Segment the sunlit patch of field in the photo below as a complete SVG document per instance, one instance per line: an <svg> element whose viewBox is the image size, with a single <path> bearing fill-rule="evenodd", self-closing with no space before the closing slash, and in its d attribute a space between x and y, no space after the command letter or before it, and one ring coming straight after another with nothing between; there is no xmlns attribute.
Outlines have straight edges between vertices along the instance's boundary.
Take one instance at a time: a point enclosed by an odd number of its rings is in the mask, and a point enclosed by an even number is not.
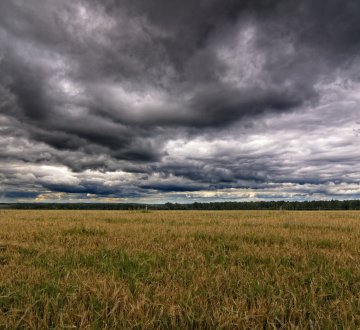
<svg viewBox="0 0 360 330"><path fill-rule="evenodd" d="M271 211L153 211L146 213L138 211L28 211L0 210L0 328L28 328L37 329L60 328L142 328L146 329L159 328L207 328L324 329L360 329L360 212L352 211L303 212Z"/></svg>

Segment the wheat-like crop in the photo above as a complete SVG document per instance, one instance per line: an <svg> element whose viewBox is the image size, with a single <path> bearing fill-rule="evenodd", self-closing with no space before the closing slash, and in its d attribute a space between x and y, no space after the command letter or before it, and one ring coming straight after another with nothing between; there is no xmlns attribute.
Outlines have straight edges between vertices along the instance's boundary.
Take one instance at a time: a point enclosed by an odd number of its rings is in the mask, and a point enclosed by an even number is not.
<svg viewBox="0 0 360 330"><path fill-rule="evenodd" d="M29 211L0 210L0 328L50 329L87 328L104 329L197 329L220 328L231 329L360 329L360 212L353 211L299 212L277 211L152 211L147 213L136 211Z"/></svg>

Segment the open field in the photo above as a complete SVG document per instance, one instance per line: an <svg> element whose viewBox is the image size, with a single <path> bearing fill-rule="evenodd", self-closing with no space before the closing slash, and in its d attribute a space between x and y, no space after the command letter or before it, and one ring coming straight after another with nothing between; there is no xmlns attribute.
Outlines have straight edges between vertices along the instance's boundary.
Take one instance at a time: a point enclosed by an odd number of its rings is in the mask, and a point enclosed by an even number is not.
<svg viewBox="0 0 360 330"><path fill-rule="evenodd" d="M35 329L64 328L180 328L305 329L360 329L360 212L354 211L301 212L273 211L154 211L147 213L136 211L26 211L0 210L0 328L30 328Z"/></svg>

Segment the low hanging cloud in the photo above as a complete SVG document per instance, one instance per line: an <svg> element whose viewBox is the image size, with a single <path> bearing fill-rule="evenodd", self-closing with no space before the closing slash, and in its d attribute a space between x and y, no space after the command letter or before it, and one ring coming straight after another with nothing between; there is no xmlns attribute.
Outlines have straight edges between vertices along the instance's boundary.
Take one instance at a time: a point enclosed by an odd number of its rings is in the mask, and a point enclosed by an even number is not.
<svg viewBox="0 0 360 330"><path fill-rule="evenodd" d="M2 0L0 8L0 201L64 200L143 201L148 202L214 200L346 198L360 198L359 174L360 86L359 58L360 4L356 1L331 0L325 4L319 1L239 1L235 0L181 1L121 1L19 0Z"/></svg>

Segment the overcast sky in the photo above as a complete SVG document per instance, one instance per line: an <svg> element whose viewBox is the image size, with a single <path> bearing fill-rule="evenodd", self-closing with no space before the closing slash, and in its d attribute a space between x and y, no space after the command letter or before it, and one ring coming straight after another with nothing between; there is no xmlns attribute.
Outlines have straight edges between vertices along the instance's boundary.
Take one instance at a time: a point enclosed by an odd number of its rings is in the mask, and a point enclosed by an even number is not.
<svg viewBox="0 0 360 330"><path fill-rule="evenodd" d="M0 202L30 201L105 201L154 203L235 200L276 200L351 199L360 198L360 0L307 0L301 1L277 0L86 0L0 0Z"/></svg>

